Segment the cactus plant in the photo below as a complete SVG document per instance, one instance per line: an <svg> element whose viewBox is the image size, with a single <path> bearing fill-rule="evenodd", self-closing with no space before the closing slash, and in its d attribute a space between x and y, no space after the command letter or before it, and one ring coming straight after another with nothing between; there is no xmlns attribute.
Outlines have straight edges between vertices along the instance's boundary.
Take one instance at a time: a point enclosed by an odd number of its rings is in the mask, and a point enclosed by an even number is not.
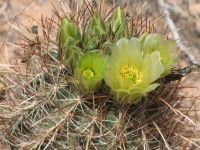
<svg viewBox="0 0 200 150"><path fill-rule="evenodd" d="M92 4L85 3L85 9L63 17L56 13L59 22L50 21L43 25L45 33L44 36L28 39L25 36L23 40L24 45L19 44L25 51L25 64L20 64L13 66L13 72L0 75L5 85L0 107L0 124L2 135L1 141L5 144L7 149L53 149L64 149L68 150L77 149L88 149L111 150L118 149L122 150L151 149L185 149L189 142L198 145L189 138L195 137L191 125L195 124L189 117L193 117L192 104L188 104L186 98L180 95L181 79L166 81L165 77L170 74L171 68L175 63L177 58L173 57L169 62L164 57L170 57L170 51L174 49L176 43L169 40L164 41L164 35L158 34L145 25L146 21L142 21L144 24L136 24L137 35L130 24L134 24L141 16L139 15L128 22L124 10L119 6L114 8L105 15L101 9L105 9L102 1L100 9L96 11L92 8ZM51 29L57 28L57 33L52 35ZM161 47L164 43L166 52L163 52ZM53 42L48 39L51 36L55 37ZM156 37L156 41L151 37ZM31 45L35 45L33 49ZM180 74L181 77L185 75Z"/></svg>

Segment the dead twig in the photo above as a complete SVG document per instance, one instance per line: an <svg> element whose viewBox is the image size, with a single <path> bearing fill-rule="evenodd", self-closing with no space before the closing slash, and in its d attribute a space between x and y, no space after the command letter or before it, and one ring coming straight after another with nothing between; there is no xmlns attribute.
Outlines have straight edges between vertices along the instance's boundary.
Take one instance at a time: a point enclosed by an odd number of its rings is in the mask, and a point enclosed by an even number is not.
<svg viewBox="0 0 200 150"><path fill-rule="evenodd" d="M166 15L165 19L166 17L166 22L167 22L169 27L172 32L174 39L176 42L180 50L181 51L185 53L185 54L191 62L193 66L194 65L197 65L198 63L196 57L192 54L191 53L189 49L190 48L188 48L182 43L181 38L178 32L177 33L177 29L176 26L174 22L170 17L170 13L168 9L168 7L165 7L167 4L166 0L164 3L164 0L159 0L157 1L160 7L161 6L163 8L164 12L165 16Z"/></svg>

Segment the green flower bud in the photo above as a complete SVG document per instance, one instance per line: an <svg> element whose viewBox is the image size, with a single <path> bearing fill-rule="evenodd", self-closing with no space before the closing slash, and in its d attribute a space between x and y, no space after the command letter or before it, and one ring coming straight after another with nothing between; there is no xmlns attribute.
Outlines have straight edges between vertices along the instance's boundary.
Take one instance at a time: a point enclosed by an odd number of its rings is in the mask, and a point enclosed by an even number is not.
<svg viewBox="0 0 200 150"><path fill-rule="evenodd" d="M127 23L123 9L119 6L115 9L115 11L110 22L111 24L112 32L115 33L118 31L120 31L122 29L126 29L124 30L128 31L128 27Z"/></svg>
<svg viewBox="0 0 200 150"><path fill-rule="evenodd" d="M82 41L82 46L85 52L90 50L97 49L99 41L99 38L97 36L93 36L92 34L86 32L83 36Z"/></svg>
<svg viewBox="0 0 200 150"><path fill-rule="evenodd" d="M72 46L70 45L76 45L76 43L80 40L81 36L81 34L80 34L78 26L71 20L65 17L66 18L63 18L60 26L58 30L56 41L57 39L57 42L60 41L62 49L64 47Z"/></svg>
<svg viewBox="0 0 200 150"><path fill-rule="evenodd" d="M75 81L77 88L81 87L80 88L82 92L94 92L100 85L103 79L104 74L104 70L106 69L109 59L109 56L107 55L102 55L95 53L90 52L82 56L78 62L78 63L75 69L74 76Z"/></svg>
<svg viewBox="0 0 200 150"><path fill-rule="evenodd" d="M122 29L116 32L113 40L115 43L119 40L123 38L130 39L130 37L128 31L124 28L122 28Z"/></svg>
<svg viewBox="0 0 200 150"><path fill-rule="evenodd" d="M116 43L110 42L108 39L107 41L101 44L100 43L99 50L100 48L102 52L103 51L104 54L111 54L113 47L113 45Z"/></svg>
<svg viewBox="0 0 200 150"><path fill-rule="evenodd" d="M107 33L107 29L105 21L104 21L98 13L94 13L94 14L90 21L89 20L89 24L86 32L88 32L95 36L102 35L106 35Z"/></svg>
<svg viewBox="0 0 200 150"><path fill-rule="evenodd" d="M177 55L178 54L171 54L172 51L175 50L176 46L176 44L174 40L164 40L164 36L161 34L156 34L158 33L151 34L145 33L141 35L140 35L139 39L140 39L143 52L144 52L144 54L148 53L152 53L152 52L156 51L160 52L161 61L163 66L164 66L164 71L161 76L162 77L166 76L167 75L171 72L171 68L174 64L178 62Z"/></svg>
<svg viewBox="0 0 200 150"><path fill-rule="evenodd" d="M64 48L64 50L62 56L62 60L65 66L69 69L73 70L75 67L77 62L80 57L81 54L82 56L82 52L80 48L76 46L72 46Z"/></svg>
<svg viewBox="0 0 200 150"><path fill-rule="evenodd" d="M105 72L104 79L106 83L111 89L111 93L115 99L122 103L137 103L142 97L146 95L146 93L151 91L155 89L159 84L155 83L153 84L151 83L158 79L163 72L164 68L161 63L160 57L160 53L158 52L149 53L144 56L140 46L140 42L138 39L134 38L130 40L124 38L119 40L113 48L110 61L110 64Z"/></svg>

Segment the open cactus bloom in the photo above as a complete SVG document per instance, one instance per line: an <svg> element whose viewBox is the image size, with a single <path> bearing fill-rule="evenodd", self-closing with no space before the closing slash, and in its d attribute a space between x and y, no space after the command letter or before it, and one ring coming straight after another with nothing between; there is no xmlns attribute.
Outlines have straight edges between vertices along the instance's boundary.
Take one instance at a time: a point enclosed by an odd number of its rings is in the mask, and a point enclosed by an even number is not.
<svg viewBox="0 0 200 150"><path fill-rule="evenodd" d="M155 51L161 52L160 53L161 60L163 67L164 65L164 71L161 76L162 77L166 76L167 75L171 72L171 68L177 61L178 63L177 54L173 53L172 55L171 52L176 49L176 44L174 40L164 40L164 36L161 34L155 33L151 34L145 33L141 35L140 35L139 39L141 42L141 48L145 55L147 53L151 53Z"/></svg>
<svg viewBox="0 0 200 150"><path fill-rule="evenodd" d="M110 64L105 72L104 79L106 83L111 89L111 93L115 99L123 103L135 103L139 101L142 97L146 95L146 93L151 91L155 89L159 84L155 83L151 83L158 79L163 72L164 68L161 62L160 58L160 53L156 51L151 53L147 53L145 56L141 50L140 41L134 37L130 40L123 38L117 42L113 49L111 57Z"/></svg>
<svg viewBox="0 0 200 150"><path fill-rule="evenodd" d="M104 76L104 72L108 64L109 58L109 56L107 55L100 55L102 54L95 53L89 52L91 53L87 53L81 57L82 58L78 61L77 66L74 73L75 83L78 89L79 87L81 91L86 92L93 92L98 88L102 81Z"/></svg>

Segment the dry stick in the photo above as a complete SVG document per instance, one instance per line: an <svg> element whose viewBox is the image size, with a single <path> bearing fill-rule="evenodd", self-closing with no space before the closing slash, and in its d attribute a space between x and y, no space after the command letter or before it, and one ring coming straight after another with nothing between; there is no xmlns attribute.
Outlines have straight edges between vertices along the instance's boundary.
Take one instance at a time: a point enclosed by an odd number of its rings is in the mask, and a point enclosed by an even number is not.
<svg viewBox="0 0 200 150"><path fill-rule="evenodd" d="M174 39L176 42L181 51L185 52L185 54L189 59L191 61L192 65L198 65L198 63L196 57L193 55L191 53L188 48L184 45L182 43L180 39L180 37L177 31L177 29L172 19L170 19L169 15L170 17L170 15L169 11L167 7L165 7L166 3L166 2L163 1L165 0L158 0L158 2L159 6L160 6L164 9L164 13L167 17L166 18L167 24L168 22L169 27L173 34L174 38Z"/></svg>

